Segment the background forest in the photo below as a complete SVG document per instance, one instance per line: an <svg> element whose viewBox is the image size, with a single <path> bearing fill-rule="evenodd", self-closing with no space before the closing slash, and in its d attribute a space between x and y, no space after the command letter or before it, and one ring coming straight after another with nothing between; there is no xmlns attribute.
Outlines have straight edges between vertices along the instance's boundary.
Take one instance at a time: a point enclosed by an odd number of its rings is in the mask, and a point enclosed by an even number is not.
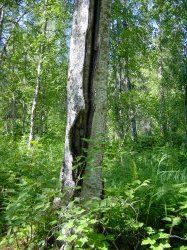
<svg viewBox="0 0 187 250"><path fill-rule="evenodd" d="M71 0L3 0L0 4L0 166L0 249L60 249L60 241L64 240L63 227L73 231L72 235L65 239L72 245L72 249L125 249L178 249L183 250L187 249L187 103L187 2L183 0L116 0L112 1L112 13L110 25L110 53L108 97L107 138L105 142L105 151L103 163L105 198L95 205L88 211L75 205L75 201L70 203L65 211L59 210L57 197L61 197L59 177L62 159L66 120L66 91L69 45L73 4ZM99 224L100 230L94 231L94 224Z"/></svg>

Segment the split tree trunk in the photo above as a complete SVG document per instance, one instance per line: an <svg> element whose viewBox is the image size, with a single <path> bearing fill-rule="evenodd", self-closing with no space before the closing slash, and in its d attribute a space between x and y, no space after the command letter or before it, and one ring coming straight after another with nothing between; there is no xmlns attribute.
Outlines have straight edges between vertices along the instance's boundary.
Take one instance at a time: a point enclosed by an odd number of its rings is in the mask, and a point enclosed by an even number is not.
<svg viewBox="0 0 187 250"><path fill-rule="evenodd" d="M102 163L104 138L106 123L107 80L108 63L108 33L109 27L108 22L110 6L110 0L77 0L75 7L73 19L71 40L70 45L70 52L68 78L67 93L67 121L65 141L64 161L61 174L62 188L63 191L67 190L68 198L75 196L75 186L82 186L78 195L86 199L94 197L101 198L103 189L102 180ZM76 157L86 156L90 161L83 162L81 166L76 168L75 163ZM82 178L84 174L84 180Z"/></svg>

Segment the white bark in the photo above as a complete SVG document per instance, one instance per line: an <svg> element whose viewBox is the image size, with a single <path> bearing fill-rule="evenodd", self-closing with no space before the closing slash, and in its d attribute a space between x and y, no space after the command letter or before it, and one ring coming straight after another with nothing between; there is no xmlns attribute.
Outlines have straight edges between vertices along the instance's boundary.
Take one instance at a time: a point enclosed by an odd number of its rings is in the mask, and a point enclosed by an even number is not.
<svg viewBox="0 0 187 250"><path fill-rule="evenodd" d="M100 197L102 190L102 172L101 168L103 152L103 142L98 142L97 138L102 137L105 132L106 114L106 99L107 77L108 45L108 16L110 0L77 0L73 17L72 34L70 45L70 53L67 92L67 121L65 143L64 160L61 177L62 181L62 188L69 188L68 196L74 195L74 189L76 185L82 184L81 197ZM92 158L91 164L83 163L80 169L73 170L75 157L83 155L83 148L88 148L88 159ZM96 142L99 144L99 149L93 152L93 148ZM83 185L79 179L84 171ZM85 142L83 138L90 139L90 142Z"/></svg>
<svg viewBox="0 0 187 250"><path fill-rule="evenodd" d="M30 131L29 136L28 147L31 147L31 143L34 138L35 119L36 113L37 104L38 100L39 92L40 83L41 69L41 64L42 60L41 59L41 55L40 55L37 68L37 74L36 85L33 99L31 111L30 122Z"/></svg>
<svg viewBox="0 0 187 250"><path fill-rule="evenodd" d="M42 42L39 49L39 55L38 59L37 70L36 85L33 98L31 111L30 122L30 130L29 134L28 147L31 147L31 143L34 138L35 120L36 116L36 112L38 101L40 87L41 75L41 66L43 58L44 44L43 42ZM47 23L46 10L47 0L44 0L44 6L43 19L42 34L45 38L46 33Z"/></svg>
<svg viewBox="0 0 187 250"><path fill-rule="evenodd" d="M81 111L81 110L85 110L85 102L83 90L83 75L85 60L85 54L86 34L88 29L90 0L83 0L81 1L77 1L75 8L73 19L72 30L72 34L70 44L69 67L68 73L67 96L67 122L66 129L65 142L64 165L62 171L62 183L63 187L74 188L75 186L75 182L73 179L73 162L74 158L72 146L73 140L79 140L76 138L72 138L73 136L71 131L76 123L76 119Z"/></svg>
<svg viewBox="0 0 187 250"><path fill-rule="evenodd" d="M4 12L4 8L3 4L0 4L0 49L2 45L2 38L3 26Z"/></svg>
<svg viewBox="0 0 187 250"><path fill-rule="evenodd" d="M108 34L109 28L108 28L110 4L110 0L102 0L100 7L101 8L100 13L99 27L97 41L96 41L98 48L97 61L94 69L93 86L94 111L92 123L92 127L90 140L90 144L88 150L88 164L86 168L83 182L83 186L81 196L87 199L95 197L100 198L102 195L103 190L102 169L102 162L104 150L104 140L106 128L106 119L107 89L108 61Z"/></svg>

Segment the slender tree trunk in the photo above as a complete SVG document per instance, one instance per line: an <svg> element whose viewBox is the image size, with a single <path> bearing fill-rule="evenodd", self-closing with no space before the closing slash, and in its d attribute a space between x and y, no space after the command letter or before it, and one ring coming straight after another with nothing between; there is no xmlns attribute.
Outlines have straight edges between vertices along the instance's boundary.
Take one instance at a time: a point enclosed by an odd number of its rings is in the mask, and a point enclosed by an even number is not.
<svg viewBox="0 0 187 250"><path fill-rule="evenodd" d="M123 101L121 97L122 94L124 90L124 84L123 73L122 75L123 69L121 63L119 66L119 78L117 75L116 78L119 83L119 86L117 90L118 94L117 92L118 99L118 103L116 103L117 109L116 107L117 115L117 119L116 123L118 124L117 128L119 137L121 140L124 140L125 133L124 124L124 118L123 105L124 107Z"/></svg>
<svg viewBox="0 0 187 250"><path fill-rule="evenodd" d="M167 121L166 116L165 112L166 114L166 104L165 100L166 100L165 88L162 83L160 86L160 118L161 124L160 126L162 135L165 137L167 136L168 132Z"/></svg>
<svg viewBox="0 0 187 250"><path fill-rule="evenodd" d="M24 98L22 102L22 135L26 134L25 133L25 126L27 115L27 104L25 98ZM27 85L27 51L25 51L24 56L24 73L23 82L25 89Z"/></svg>
<svg viewBox="0 0 187 250"><path fill-rule="evenodd" d="M30 120L30 129L28 145L30 148L31 144L31 143L34 138L35 118L36 120L36 110L38 101L39 91L40 84L41 70L42 56L41 52L40 52L38 64L37 69L37 74L36 85L33 99L32 104Z"/></svg>
<svg viewBox="0 0 187 250"><path fill-rule="evenodd" d="M126 55L125 59L124 57L125 64L124 66L121 62L120 71L120 92L126 92L124 91L130 92L134 89L134 85L131 83L129 73L128 59L128 55ZM130 123L130 127L131 135L132 140L135 141L137 138L137 130L135 108L133 103L132 96L128 104L128 115ZM120 121L123 122L124 124L124 121ZM123 104L122 102L121 105ZM124 131L124 128L123 129Z"/></svg>
<svg viewBox="0 0 187 250"><path fill-rule="evenodd" d="M160 86L158 87L160 87L159 92L160 90L159 96L160 94L160 130L162 135L166 138L168 134L168 127L166 113L166 89L164 79L164 74L163 55L163 51L162 44L161 40L163 36L162 23L162 17L163 16L159 15L158 26L159 31L158 32L158 50L159 54L158 65L158 78Z"/></svg>
<svg viewBox="0 0 187 250"><path fill-rule="evenodd" d="M104 139L106 119L107 80L108 60L108 23L110 4L110 0L77 0L73 18L71 43L70 44L70 53L68 79L67 92L67 121L65 141L64 161L61 174L62 190L68 190L67 200L75 195L75 186L82 186L79 195L86 199L94 197L101 198L103 189L102 172L102 163ZM84 162L79 168L75 168L75 159L83 155L88 156L87 159L91 159L90 163ZM82 180L83 174L85 178Z"/></svg>
<svg viewBox="0 0 187 250"><path fill-rule="evenodd" d="M137 132L136 115L135 108L133 104L133 100L131 100L130 101L128 109L128 115L130 120L131 136L131 137L134 142L137 138ZM129 69L129 52L127 47L127 51L124 59L125 61L125 74L126 84L128 92L130 92L134 89L134 85L131 83ZM123 12L125 13L123 13L126 18L126 19L123 23L123 28L127 30L129 29L128 18L128 10L127 5L124 0L124 2L125 6ZM127 35L127 43L130 44L129 38ZM132 99L132 97L130 98Z"/></svg>
<svg viewBox="0 0 187 250"><path fill-rule="evenodd" d="M185 145L187 149L187 85L185 85L184 94L184 101L185 107L184 105L185 113Z"/></svg>
<svg viewBox="0 0 187 250"><path fill-rule="evenodd" d="M15 136L16 130L16 100L15 95L13 92L12 103L12 135Z"/></svg>
<svg viewBox="0 0 187 250"><path fill-rule="evenodd" d="M160 82L160 115L160 126L161 134L165 137L167 137L168 131L167 123L166 112L166 87L164 86L163 77L163 58L162 54L163 54L161 45L159 43L159 48L158 48L160 53L160 57L158 63L158 78Z"/></svg>
<svg viewBox="0 0 187 250"><path fill-rule="evenodd" d="M25 100L23 100L22 103L22 113L23 111L22 116L22 135L26 134L25 133L25 125L26 121L27 107Z"/></svg>
<svg viewBox="0 0 187 250"><path fill-rule="evenodd" d="M131 136L132 140L134 140L134 142L137 138L137 128L136 121L135 108L133 103L132 96L128 105L128 115L130 120ZM128 92L130 92L134 89L134 85L132 84L130 80L129 67L129 59L128 52L125 58L125 68L124 66L125 73L125 77L127 89ZM128 24L126 22L126 26L125 24L124 27L128 28Z"/></svg>
<svg viewBox="0 0 187 250"><path fill-rule="evenodd" d="M117 139L125 140L124 139L125 133L124 118L123 105L124 107L123 101L121 97L124 90L123 68L122 62L121 64L119 56L116 56L117 52L113 55L113 58L115 58L114 67L113 65L113 70L115 73L115 78L116 82L115 87L115 96L114 94L115 100L113 100L115 107L115 124ZM115 25L116 23L116 29L118 33L119 31L119 23L117 18ZM120 43L119 38L120 37L116 36L116 40L117 44ZM115 27L114 24L112 28L114 31ZM114 52L116 48L113 48Z"/></svg>
<svg viewBox="0 0 187 250"><path fill-rule="evenodd" d="M40 136L44 134L45 130L45 124L46 120L45 117L46 119L45 115L46 111L45 113L45 100L44 85L46 85L46 83L47 77L45 73L45 75L44 84L41 89L41 106L39 114L38 132L39 137Z"/></svg>
<svg viewBox="0 0 187 250"><path fill-rule="evenodd" d="M185 123L185 146L187 149L187 41L184 45L184 76L185 76L184 78L186 83L184 89L184 107ZM186 37L187 39L187 35L186 33Z"/></svg>
<svg viewBox="0 0 187 250"><path fill-rule="evenodd" d="M129 52L127 47L127 50L123 59L124 63L121 63L121 68L123 68L124 69L120 71L124 71L123 81L122 81L125 86L123 86L123 90L125 89L129 92L130 92L134 89L134 85L131 83L129 69ZM128 104L128 116L130 121L130 125L131 137L134 142L137 138L137 130L135 108L133 104L133 101L132 98ZM123 14L126 18L127 19L123 21L123 28L126 30L130 29L129 28L128 21L127 17L128 17L127 11L128 11L126 3L123 12ZM127 44L131 44L130 43L128 35L126 38L127 42Z"/></svg>
<svg viewBox="0 0 187 250"><path fill-rule="evenodd" d="M130 104L129 102L128 114L130 121L131 133L131 137L134 142L137 138L137 127L136 122L135 109L133 103L132 105L132 100ZM133 90L134 88L134 86L132 85L130 80L128 76L127 75L126 80L127 88L129 92Z"/></svg>
<svg viewBox="0 0 187 250"><path fill-rule="evenodd" d="M29 134L28 147L31 147L31 143L34 138L34 133L36 117L36 110L37 108L39 95L41 78L41 67L43 59L44 46L44 42L42 42L40 46L39 53L39 57L37 66L37 70L36 85L33 98L31 111L30 122L30 130ZM46 8L47 0L44 0L44 4L43 21L42 34L44 38L45 36L47 25Z"/></svg>
<svg viewBox="0 0 187 250"><path fill-rule="evenodd" d="M1 48L3 43L2 40L3 26L4 12L4 8L3 4L0 4L0 48Z"/></svg>

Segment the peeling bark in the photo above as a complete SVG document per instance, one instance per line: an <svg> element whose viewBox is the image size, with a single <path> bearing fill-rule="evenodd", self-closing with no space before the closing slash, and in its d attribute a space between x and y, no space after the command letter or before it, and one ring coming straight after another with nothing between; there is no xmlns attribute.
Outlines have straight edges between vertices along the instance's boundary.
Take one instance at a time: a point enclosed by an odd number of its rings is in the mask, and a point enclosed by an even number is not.
<svg viewBox="0 0 187 250"><path fill-rule="evenodd" d="M62 190L68 189L68 197L73 197L75 194L75 187L81 185L82 188L79 194L82 198L93 197L101 197L102 191L102 170L101 168L103 152L102 141L100 144L98 137L102 137L105 132L106 114L106 102L108 47L108 19L110 7L110 0L77 0L75 7L73 19L71 40L70 45L70 52L68 76L67 95L67 121L65 141L64 161L61 174ZM82 156L93 159L90 165L88 161L84 161L79 168L75 168L75 160ZM98 150L93 150L95 143L99 144ZM84 174L84 180L82 178Z"/></svg>

